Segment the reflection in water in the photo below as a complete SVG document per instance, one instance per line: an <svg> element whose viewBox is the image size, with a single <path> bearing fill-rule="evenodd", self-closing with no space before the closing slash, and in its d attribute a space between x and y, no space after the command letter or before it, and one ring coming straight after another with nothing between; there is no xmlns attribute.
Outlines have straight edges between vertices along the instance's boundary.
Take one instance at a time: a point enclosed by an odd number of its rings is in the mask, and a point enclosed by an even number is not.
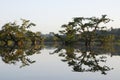
<svg viewBox="0 0 120 80"><path fill-rule="evenodd" d="M102 55L102 54L106 54L110 52L114 52L113 47L106 46L98 47L97 46L93 47L77 46L62 46L58 48L52 53L49 54L53 54L58 53L60 57L61 57L65 58L61 60L64 62L67 62L69 67L70 65L73 69L73 71L78 72L95 72L100 71L102 75L103 74L106 74L106 71L112 70L114 68L111 68L105 64L107 60L107 56L106 55Z"/></svg>
<svg viewBox="0 0 120 80"><path fill-rule="evenodd" d="M118 46L114 46L111 44L110 44L99 46L86 47L82 45L78 45L70 46L72 45L67 46L61 45L57 46L59 45L53 45L53 43L51 44L46 44L45 47L49 49L51 49L53 47L57 49L54 52L50 53L51 55L57 53L58 53L59 57L63 57L62 62L66 62L68 65L68 66L72 67L72 71L77 72L98 72L98 71L102 73L100 74L106 74L106 71L109 71L113 69L114 68L110 68L106 63L107 59L107 55L105 54L108 54L112 56L115 55L119 55L120 52L118 48L120 47ZM35 63L36 62L32 60L28 57L34 54L36 54L40 53L41 48L42 50L43 45L39 44L32 45L27 44L21 47L15 46L0 47L0 55L2 59L2 61L8 64L15 64L19 62L21 63L21 64L20 68L21 67L27 66L33 63ZM117 53L119 54L116 54Z"/></svg>
<svg viewBox="0 0 120 80"><path fill-rule="evenodd" d="M23 64L19 67L22 67L33 63L36 62L31 60L27 57L30 56L36 53L41 53L39 52L41 49L41 45L36 45L38 44L34 45L30 46L31 45L27 46L29 45L24 45L24 47L12 46L14 47L0 47L0 55L2 59L2 61L8 64L17 64L15 63L19 62Z"/></svg>

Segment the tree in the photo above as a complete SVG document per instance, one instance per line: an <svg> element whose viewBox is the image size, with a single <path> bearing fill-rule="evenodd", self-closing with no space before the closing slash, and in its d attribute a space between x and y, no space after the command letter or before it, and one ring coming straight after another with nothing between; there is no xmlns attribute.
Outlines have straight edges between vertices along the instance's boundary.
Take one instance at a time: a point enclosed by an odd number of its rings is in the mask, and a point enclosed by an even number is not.
<svg viewBox="0 0 120 80"><path fill-rule="evenodd" d="M105 24L109 22L110 20L110 19L105 17L108 15L102 15L102 17L100 18L94 17L86 18L82 17L78 17L74 18L74 24L75 24L79 27L78 30L78 31L82 38L85 42L86 47L87 46L90 46L92 41L94 41L94 40L96 36L96 31L98 30L102 30L102 29L107 27L105 26L101 26L101 24Z"/></svg>
<svg viewBox="0 0 120 80"><path fill-rule="evenodd" d="M11 23L13 22L6 23L3 27L2 25L2 30L0 32L1 33L0 36L0 41L4 42L5 44L3 45L8 46L9 44L9 46L14 44L15 45L21 46L22 44L22 46L27 43L29 42L36 43L37 43L38 40L40 44L42 40L40 33L41 34L40 32L35 33L29 30L26 29L32 27L30 26L35 26L35 24L30 22L30 20L20 19L22 20L22 24L20 25L19 25L15 22Z"/></svg>
<svg viewBox="0 0 120 80"><path fill-rule="evenodd" d="M60 30L59 32L64 36L62 39L63 40L65 45L67 45L75 43L76 41L77 28L74 22L70 22L67 24L65 24L60 27L64 28L64 30ZM55 35L59 38L62 38L58 35Z"/></svg>

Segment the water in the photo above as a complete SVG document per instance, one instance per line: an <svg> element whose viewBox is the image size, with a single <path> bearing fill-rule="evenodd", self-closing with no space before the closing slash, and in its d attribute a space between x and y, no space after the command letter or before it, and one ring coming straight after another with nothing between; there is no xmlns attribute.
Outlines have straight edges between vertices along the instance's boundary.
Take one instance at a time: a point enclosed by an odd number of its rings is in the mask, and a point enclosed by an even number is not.
<svg viewBox="0 0 120 80"><path fill-rule="evenodd" d="M1 70L0 71L0 80L119 80L120 78L119 73L120 75L120 57L118 47L102 47L86 48L79 46L56 46L58 47L49 46L47 45L46 47L42 48L38 47L37 50L35 47L23 49L24 48L16 48L11 50L12 54L8 56L7 54L10 53L8 48L5 48L5 51L2 47L0 50L1 55L0 66ZM17 56L15 60L13 57L10 57L14 55L15 58L15 56ZM30 52L33 54L28 54ZM3 55L3 53L5 54L7 55ZM16 53L19 55L15 55Z"/></svg>

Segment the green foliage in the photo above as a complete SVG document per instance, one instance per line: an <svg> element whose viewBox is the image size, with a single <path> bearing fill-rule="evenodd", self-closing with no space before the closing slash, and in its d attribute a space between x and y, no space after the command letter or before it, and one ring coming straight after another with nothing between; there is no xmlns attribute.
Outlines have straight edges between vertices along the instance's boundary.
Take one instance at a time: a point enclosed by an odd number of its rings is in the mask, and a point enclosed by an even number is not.
<svg viewBox="0 0 120 80"><path fill-rule="evenodd" d="M8 64L17 64L15 63L20 62L23 64L19 67L22 67L28 65L29 65L35 62L36 61L32 61L26 56L34 55L32 54L38 53L41 48L42 39L41 34L42 33L38 32L35 33L29 30L26 29L32 27L30 26L35 26L35 24L30 22L31 21L22 19L22 23L23 24L19 25L18 24L14 22L13 23L9 22L11 23L6 23L2 28L2 30L0 30L0 56L1 56L3 61Z"/></svg>
<svg viewBox="0 0 120 80"><path fill-rule="evenodd" d="M41 33L39 32L35 33L31 31L30 31L26 29L32 27L30 26L35 26L35 24L30 22L30 20L20 19L22 20L22 24L20 25L19 25L15 22L11 23L13 22L6 23L3 27L2 25L2 30L0 32L0 41L4 41L6 44L5 43L6 46L11 45L14 43L14 46L16 44L20 46L24 44L25 45L24 43L28 42L32 42L32 44L36 44L36 41L40 43L42 42L42 40Z"/></svg>
<svg viewBox="0 0 120 80"><path fill-rule="evenodd" d="M68 22L70 23L60 26L65 29L63 30L58 31L63 35L65 36L64 39L63 39L66 45L75 43L76 41L77 28L74 22Z"/></svg>
<svg viewBox="0 0 120 80"><path fill-rule="evenodd" d="M99 39L102 45L103 44L112 43L113 42L115 38L114 35L109 35L111 34L108 35L100 36Z"/></svg>
<svg viewBox="0 0 120 80"><path fill-rule="evenodd" d="M79 28L78 29L79 34L80 33L82 37L81 38L85 41L85 45L88 46L92 45L91 44L91 41L92 43L97 36L96 33L97 30L102 30L102 29L107 27L103 26L99 26L102 24L105 24L109 22L111 20L108 18L106 18L106 15L102 15L102 17L100 18L94 17L86 18L82 17L78 17L74 18L74 21Z"/></svg>
<svg viewBox="0 0 120 80"><path fill-rule="evenodd" d="M101 18L95 17L86 18L84 17L77 17L72 20L74 21L67 23L69 24L62 25L62 29L63 28L65 29L63 30L58 31L63 35L66 36L62 39L60 40L62 40L66 43L64 44L68 43L66 44L72 44L78 41L78 40L82 40L84 41L86 46L90 46L92 42L94 42L98 35L96 33L97 31L101 31L106 29L106 26L102 26L105 24L111 21L110 20L110 19L105 17L108 15L102 15ZM60 36L56 35L58 38L62 38Z"/></svg>

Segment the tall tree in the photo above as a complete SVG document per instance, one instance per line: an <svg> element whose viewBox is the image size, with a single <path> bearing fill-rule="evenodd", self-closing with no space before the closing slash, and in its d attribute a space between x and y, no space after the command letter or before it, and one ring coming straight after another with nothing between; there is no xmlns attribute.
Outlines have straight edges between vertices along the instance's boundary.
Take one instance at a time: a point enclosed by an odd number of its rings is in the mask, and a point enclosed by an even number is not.
<svg viewBox="0 0 120 80"><path fill-rule="evenodd" d="M105 17L108 15L102 15L102 17L100 18L94 17L86 18L82 17L78 17L74 18L74 22L79 28L78 27L78 32L79 32L82 38L85 42L86 47L87 46L90 46L92 41L94 41L94 40L96 36L96 31L98 30L102 30L102 29L107 27L105 26L101 26L109 22L110 20L110 19Z"/></svg>
<svg viewBox="0 0 120 80"><path fill-rule="evenodd" d="M67 24L65 24L60 27L64 28L64 30L63 30L58 31L63 35L64 35L64 39L63 40L66 45L75 43L76 41L77 28L74 22L70 22Z"/></svg>

